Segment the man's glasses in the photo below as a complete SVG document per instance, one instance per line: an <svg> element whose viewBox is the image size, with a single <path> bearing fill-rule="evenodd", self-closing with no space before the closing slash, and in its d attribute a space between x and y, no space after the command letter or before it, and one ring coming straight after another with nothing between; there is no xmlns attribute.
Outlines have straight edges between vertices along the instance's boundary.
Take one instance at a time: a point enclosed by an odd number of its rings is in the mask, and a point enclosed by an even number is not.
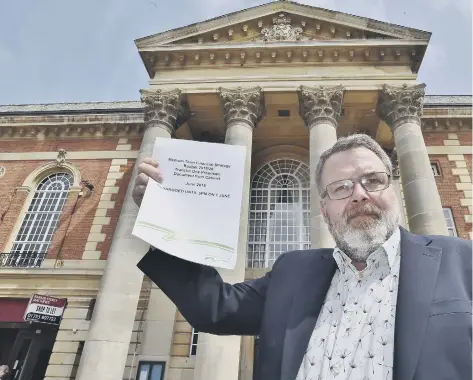
<svg viewBox="0 0 473 380"><path fill-rule="evenodd" d="M347 179L336 181L327 185L323 194L322 197L328 196L332 200L341 200L350 197L353 193L355 184L358 183L368 192L377 192L385 189L390 186L391 182L389 174L382 172L374 172L361 176L358 181Z"/></svg>

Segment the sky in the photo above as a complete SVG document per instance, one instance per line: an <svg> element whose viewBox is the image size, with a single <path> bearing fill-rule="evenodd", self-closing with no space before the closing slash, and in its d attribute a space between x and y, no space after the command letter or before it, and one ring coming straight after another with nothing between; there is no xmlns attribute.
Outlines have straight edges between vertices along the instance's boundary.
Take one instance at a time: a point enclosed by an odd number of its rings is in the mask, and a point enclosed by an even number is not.
<svg viewBox="0 0 473 380"><path fill-rule="evenodd" d="M88 0L2 0L0 6L0 104L16 104L101 101L139 100L139 90L148 86L148 77L133 40L143 37L265 3L270 1L240 0ZM472 17L471 0L299 0L300 3L326 8L432 32L432 37L417 79L427 84L426 93L434 95L459 94L472 94Z"/></svg>

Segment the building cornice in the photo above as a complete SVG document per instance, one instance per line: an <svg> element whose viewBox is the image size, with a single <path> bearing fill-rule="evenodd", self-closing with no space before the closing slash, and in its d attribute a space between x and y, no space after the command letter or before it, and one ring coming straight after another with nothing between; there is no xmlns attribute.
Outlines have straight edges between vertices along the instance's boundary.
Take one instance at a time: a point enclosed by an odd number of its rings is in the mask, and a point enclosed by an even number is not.
<svg viewBox="0 0 473 380"><path fill-rule="evenodd" d="M56 114L49 114L45 115L40 112L23 113L18 107L15 114L8 113L5 117L0 110L0 138L12 138L17 137L36 138L40 139L48 137L58 138L75 136L78 137L90 137L123 136L127 137L140 136L144 133L144 116L143 112L139 112L131 114L124 114L120 112L112 113L105 115L99 115L95 113L82 113L74 115L65 114L60 111Z"/></svg>
<svg viewBox="0 0 473 380"><path fill-rule="evenodd" d="M472 125L471 112L469 117L464 116L461 118L440 118L436 117L431 118L427 117L422 117L421 122L421 127L423 132L472 132Z"/></svg>
<svg viewBox="0 0 473 380"><path fill-rule="evenodd" d="M63 114L92 113L101 114L121 112L122 113L133 113L140 112L143 108L141 101L111 101L109 102L82 102L60 103L38 104L22 104L0 105L0 117L4 116L33 113L42 114L46 114L51 113L55 115L59 113Z"/></svg>
<svg viewBox="0 0 473 380"><path fill-rule="evenodd" d="M140 53L150 78L153 78L157 71L171 69L178 70L183 68L202 67L212 68L233 66L244 67L272 65L330 64L335 66L351 64L364 65L368 64L373 65L409 65L414 73L418 71L424 55L428 42L419 40L384 40L373 39L365 40L291 41L208 44L182 45L171 45L143 48Z"/></svg>
<svg viewBox="0 0 473 380"><path fill-rule="evenodd" d="M473 99L473 95L426 95L424 98L424 108L451 107L459 106L468 107L472 108Z"/></svg>
<svg viewBox="0 0 473 380"><path fill-rule="evenodd" d="M90 138L141 137L145 129L144 121L131 125L127 124L109 125L105 124L93 125L65 125L62 122L57 125L45 125L39 126L32 124L0 126L0 139L53 139L76 138ZM461 114L454 115L431 115L427 112L422 117L422 129L429 132L438 131L471 131L472 127L471 109L467 110L460 110L465 112Z"/></svg>

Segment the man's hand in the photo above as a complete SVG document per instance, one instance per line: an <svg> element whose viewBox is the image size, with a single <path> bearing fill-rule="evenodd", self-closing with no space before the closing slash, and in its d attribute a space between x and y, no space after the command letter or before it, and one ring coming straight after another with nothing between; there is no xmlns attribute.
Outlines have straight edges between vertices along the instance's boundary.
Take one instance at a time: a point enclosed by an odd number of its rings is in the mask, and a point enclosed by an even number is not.
<svg viewBox="0 0 473 380"><path fill-rule="evenodd" d="M146 158L138 165L138 174L135 181L135 185L132 194L133 199L136 204L140 206L150 177L151 178L160 183L163 181L162 173L161 173L158 162L157 162L150 158Z"/></svg>

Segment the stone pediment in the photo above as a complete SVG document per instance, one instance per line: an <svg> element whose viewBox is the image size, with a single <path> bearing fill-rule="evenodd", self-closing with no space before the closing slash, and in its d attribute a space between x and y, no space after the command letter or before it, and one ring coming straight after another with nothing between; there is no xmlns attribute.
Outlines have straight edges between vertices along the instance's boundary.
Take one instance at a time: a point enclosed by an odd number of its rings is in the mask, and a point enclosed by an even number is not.
<svg viewBox="0 0 473 380"><path fill-rule="evenodd" d="M318 41L360 39L381 39L392 38L397 39L400 37L384 36L379 33L375 33L325 22L304 17L286 12L279 12L272 15L234 25L224 28L211 31L175 41L169 44L178 45L220 43L270 42Z"/></svg>
<svg viewBox="0 0 473 380"><path fill-rule="evenodd" d="M332 41L349 40L382 39L421 40L428 41L431 33L365 18L288 1L279 1L233 13L216 18L151 36L139 39L135 42L139 50L162 46L176 45L239 44L247 42L259 42L272 43L292 41Z"/></svg>

